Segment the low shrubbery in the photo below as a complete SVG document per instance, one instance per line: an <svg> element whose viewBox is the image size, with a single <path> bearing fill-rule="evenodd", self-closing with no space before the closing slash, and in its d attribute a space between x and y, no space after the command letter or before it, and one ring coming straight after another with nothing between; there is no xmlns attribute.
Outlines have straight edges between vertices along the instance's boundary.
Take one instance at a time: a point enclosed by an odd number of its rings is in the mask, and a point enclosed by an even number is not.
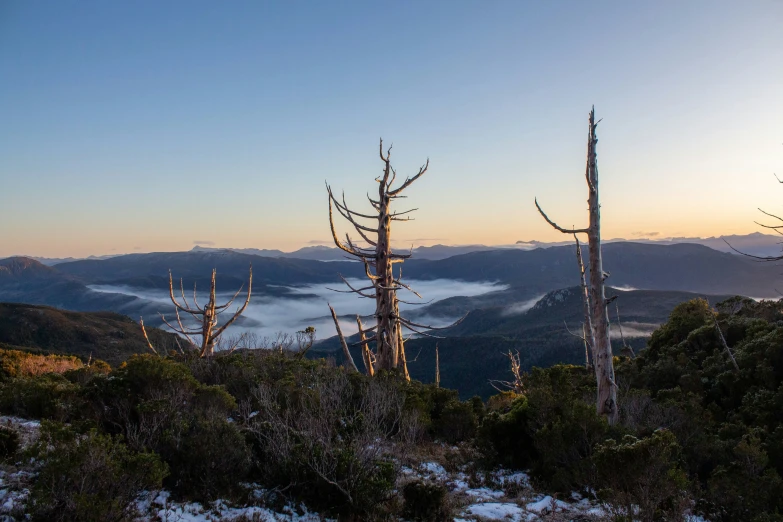
<svg viewBox="0 0 783 522"><path fill-rule="evenodd" d="M61 424L48 422L42 425L39 441L28 452L40 465L39 475L31 493L28 509L35 521L73 521L77 520L124 521L134 520L135 513L133 501L140 491L147 489L160 488L168 469L157 454L149 452L133 452L119 439L101 434L94 430L81 434Z"/></svg>
<svg viewBox="0 0 783 522"><path fill-rule="evenodd" d="M405 484L402 491L404 502L403 516L411 520L426 522L446 522L449 518L451 511L448 501L448 491L442 484L417 480Z"/></svg>
<svg viewBox="0 0 783 522"><path fill-rule="evenodd" d="M4 461L14 456L19 449L20 445L20 437L17 431L13 429L5 427L0 427L0 461Z"/></svg>

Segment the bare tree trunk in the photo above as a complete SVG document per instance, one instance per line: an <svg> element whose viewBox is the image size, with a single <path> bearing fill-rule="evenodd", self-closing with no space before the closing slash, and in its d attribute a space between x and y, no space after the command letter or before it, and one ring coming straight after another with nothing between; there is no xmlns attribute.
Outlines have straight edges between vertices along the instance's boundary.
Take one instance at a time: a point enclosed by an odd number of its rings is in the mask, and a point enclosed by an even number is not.
<svg viewBox="0 0 783 522"><path fill-rule="evenodd" d="M581 298L583 303L583 338L585 346L586 368L591 368L591 360L595 360L595 355L593 351L595 344L592 329L592 323L590 311L590 294L587 287L585 271L582 254L581 245L577 236L574 234L576 245L576 255L579 269L580 277Z"/></svg>
<svg viewBox="0 0 783 522"><path fill-rule="evenodd" d="M589 307L590 334L584 337L592 342L593 363L597 382L597 412L605 416L611 425L617 421L617 395L614 377L613 359L609 331L609 323L604 281L608 275L603 270L601 244L600 217L596 145L597 145L595 113L593 108L589 115L589 125L586 170L585 175L589 191L588 205L589 209L589 224L587 228L569 230L561 227L551 220L541 208L536 199L535 204L542 217L554 228L563 233L575 235L581 233L588 234L589 256L589 293L586 301ZM584 287L584 270L580 269L580 278ZM578 245L578 255L581 259L581 249Z"/></svg>
<svg viewBox="0 0 783 522"><path fill-rule="evenodd" d="M735 359L731 350L728 345L722 332L715 316L713 316L715 327L718 333L719 338L733 365L736 371L739 373L740 369Z"/></svg>
<svg viewBox="0 0 783 522"><path fill-rule="evenodd" d="M369 348L369 344L367 341L365 331L359 315L356 317L360 340L360 344L362 351L362 357L368 376L374 376L374 363L373 356Z"/></svg>
<svg viewBox="0 0 783 522"><path fill-rule="evenodd" d="M620 334L621 341L623 345L622 354L632 358L635 357L635 353L633 349L625 340L623 332L620 318L619 313L619 306L616 300L615 302L616 314L618 330Z"/></svg>
<svg viewBox="0 0 783 522"><path fill-rule="evenodd" d="M354 371L358 372L358 368L357 368L351 355L345 338L342 332L340 327L338 318L333 308L329 305L328 305L335 325L337 334L341 344L344 356L346 362L346 366L349 371Z"/></svg>
<svg viewBox="0 0 783 522"><path fill-rule="evenodd" d="M436 342L435 355L435 365L436 363L435 381L436 387L439 388L440 386L440 379L439 358L439 348L437 343Z"/></svg>
<svg viewBox="0 0 783 522"><path fill-rule="evenodd" d="M604 282L605 278L602 262L599 192L596 149L597 141L594 108L589 114L589 130L587 160L587 181L589 189L589 197L588 201L590 221L588 230L592 328L594 343L594 364L598 387L597 412L606 416L610 424L615 424L618 415L616 386L614 378L613 357L609 333L609 324Z"/></svg>

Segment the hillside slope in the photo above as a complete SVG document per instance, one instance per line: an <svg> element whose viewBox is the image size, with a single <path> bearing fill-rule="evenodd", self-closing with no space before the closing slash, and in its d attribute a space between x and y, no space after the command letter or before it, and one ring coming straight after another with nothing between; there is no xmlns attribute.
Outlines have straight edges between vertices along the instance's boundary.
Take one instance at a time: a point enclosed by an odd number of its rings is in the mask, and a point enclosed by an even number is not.
<svg viewBox="0 0 783 522"><path fill-rule="evenodd" d="M90 313L65 311L50 307L11 303L0 303L0 344L39 350L51 353L76 355L83 359L90 357L104 360L113 365L119 364L135 353L145 353L149 351L138 324L126 316L109 312ZM177 336L155 328L149 328L148 332L154 344L159 348L174 347Z"/></svg>
<svg viewBox="0 0 783 522"><path fill-rule="evenodd" d="M97 292L90 289L74 277L32 259L16 257L0 260L0 301L43 305L76 311L99 311L108 310L133 316L147 315L151 317L157 317L158 305L137 297L117 293Z"/></svg>

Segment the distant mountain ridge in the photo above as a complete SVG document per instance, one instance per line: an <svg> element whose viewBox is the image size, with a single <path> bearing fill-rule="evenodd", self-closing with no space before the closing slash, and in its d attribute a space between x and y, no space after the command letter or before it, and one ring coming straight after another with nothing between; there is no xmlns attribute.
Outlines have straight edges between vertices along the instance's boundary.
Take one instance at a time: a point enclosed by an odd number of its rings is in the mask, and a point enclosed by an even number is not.
<svg viewBox="0 0 783 522"><path fill-rule="evenodd" d="M604 244L627 242L667 245L687 243L703 245L722 252L734 252L733 248L747 254L763 257L783 255L779 236L755 232L750 234L703 238L697 237L646 238L642 237L633 239L617 238L604 240ZM414 259L439 260L466 253L492 250L515 249L531 250L537 248L545 248L570 245L572 241L545 242L534 240L521 240L512 245L446 245L440 244L416 247L412 251ZM205 252L225 250L264 257L276 257L325 261L346 261L346 254L335 247L320 245L307 246L291 252L274 249L215 247L196 245L189 252ZM13 257L31 257L48 266L69 262L85 260L101 260L128 254L111 254L99 256L92 255L86 258L50 258L19 255Z"/></svg>
<svg viewBox="0 0 783 522"><path fill-rule="evenodd" d="M93 310L111 310L132 315L159 308L132 296L92 291L87 285L105 285L167 290L169 269L190 290L195 283L204 289L213 268L217 268L219 292L233 292L247 281L249 266L253 266L255 295L285 295L288 287L316 284L340 284L339 276L364 278L363 270L359 263L348 261L323 262L311 260L265 257L224 250L208 251L140 254L130 254L103 260L86 260L63 263L49 267L28 258L11 258L0 261L0 301L28 302L82 311ZM664 245L623 242L606 244L603 249L605 270L611 273L608 284L642 289L684 291L716 295L745 295L753 297L778 297L776 289L783 287L781 269L774 263L761 263L743 256L724 253L699 245L686 244ZM578 276L573 245L529 250L491 250L467 253L440 260L407 260L403 274L410 280L452 280L502 283L512 288L498 303L513 297L520 301L577 284ZM471 297L474 303L499 296Z"/></svg>

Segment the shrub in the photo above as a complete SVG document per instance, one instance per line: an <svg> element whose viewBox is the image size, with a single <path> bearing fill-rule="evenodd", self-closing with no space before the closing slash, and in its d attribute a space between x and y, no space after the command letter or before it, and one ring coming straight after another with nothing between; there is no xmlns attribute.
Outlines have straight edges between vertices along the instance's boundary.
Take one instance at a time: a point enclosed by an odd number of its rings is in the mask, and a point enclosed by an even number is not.
<svg viewBox="0 0 783 522"><path fill-rule="evenodd" d="M0 379L4 379L22 377L32 377L48 373L63 373L66 371L83 367L83 363L76 356L50 355L43 355L30 353L19 350L7 349L0 349Z"/></svg>
<svg viewBox="0 0 783 522"><path fill-rule="evenodd" d="M294 491L316 506L344 513L364 516L379 511L384 501L389 498L397 476L397 469L389 454L389 439L398 432L405 396L398 382L380 377L370 379L358 374L347 375L342 369L307 364L292 368L292 373L280 381L260 384L253 392L253 401L258 413L247 420L246 429L253 438L260 478L269 486L290 485Z"/></svg>
<svg viewBox="0 0 783 522"><path fill-rule="evenodd" d="M489 467L500 466L515 469L527 469L531 465L534 455L533 440L528 428L528 399L523 396L518 396L510 405L509 411L501 414L497 411L492 411L486 415L478 431L477 443L487 459Z"/></svg>
<svg viewBox="0 0 783 522"><path fill-rule="evenodd" d="M653 522L657 520L682 520L684 509L690 505L686 492L688 484L687 475L678 467L679 446L673 434L666 430L658 430L649 437L640 439L627 435L619 443L611 439L597 446L592 460L595 464L597 478L596 485L599 490L599 497L608 503L607 508L616 515L628 519L638 519L642 522Z"/></svg>
<svg viewBox="0 0 783 522"><path fill-rule="evenodd" d="M20 437L17 431L6 427L0 427L0 460L6 460L16 454L20 446Z"/></svg>
<svg viewBox="0 0 783 522"><path fill-rule="evenodd" d="M249 448L237 429L226 420L236 408L236 400L221 387L201 384L192 375L186 366L173 360L147 355L134 357L112 373L109 378L95 378L89 381L84 393L99 424L106 432L122 435L132 449L139 451L152 450L162 455L172 472L165 485L186 498L203 501L214 499L233 493L250 469Z"/></svg>
<svg viewBox="0 0 783 522"><path fill-rule="evenodd" d="M450 517L451 511L448 501L446 487L440 484L424 481L414 481L406 484L403 488L404 507L403 512L403 516L415 521L436 522L446 522Z"/></svg>
<svg viewBox="0 0 783 522"><path fill-rule="evenodd" d="M172 447L170 452L166 452L166 461L170 465L171 473L170 481L176 491L186 494L189 498L199 500L209 500L237 492L241 481L248 474L251 464L251 454L244 438L234 425L226 422L199 418L193 424L177 447Z"/></svg>
<svg viewBox="0 0 783 522"><path fill-rule="evenodd" d="M768 456L756 434L746 434L732 450L734 458L730 463L718 466L709 478L707 496L712 505L712 515L722 520L751 520L760 515L783 509L783 481L775 470L768 467Z"/></svg>
<svg viewBox="0 0 783 522"><path fill-rule="evenodd" d="M132 502L140 490L159 488L168 470L156 454L144 452L139 453L131 452L120 440L91 431L81 436L71 429L57 423L43 422L40 439L29 453L41 463L40 472L32 490L28 505L34 520L47 521L131 521L136 513Z"/></svg>
<svg viewBox="0 0 783 522"><path fill-rule="evenodd" d="M77 396L78 387L59 374L50 373L27 378L17 378L6 381L0 385L0 408L3 412L26 418L44 419L67 420L73 411L73 404Z"/></svg>
<svg viewBox="0 0 783 522"><path fill-rule="evenodd" d="M436 435L442 438L447 442L452 444L466 440L474 436L477 428L478 422L476 413L475 404L468 402L462 402L454 400L446 404L441 413L438 420L433 427Z"/></svg>

